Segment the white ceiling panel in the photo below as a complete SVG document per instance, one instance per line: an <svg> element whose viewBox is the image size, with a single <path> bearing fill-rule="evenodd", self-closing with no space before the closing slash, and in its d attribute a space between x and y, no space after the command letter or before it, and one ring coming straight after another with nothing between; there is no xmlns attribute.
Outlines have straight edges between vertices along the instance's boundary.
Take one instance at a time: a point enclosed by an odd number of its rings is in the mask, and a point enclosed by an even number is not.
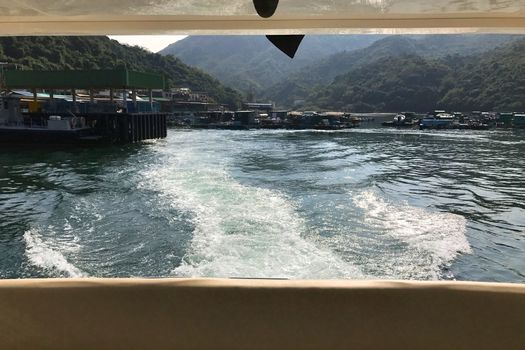
<svg viewBox="0 0 525 350"><path fill-rule="evenodd" d="M130 0L126 1L102 0L0 0L0 35L69 34L142 34L235 33L308 33L387 32L397 33L408 32L525 32L525 0L327 0L323 1L299 0L281 0L275 15L269 19L261 19L256 13L251 0Z"/></svg>

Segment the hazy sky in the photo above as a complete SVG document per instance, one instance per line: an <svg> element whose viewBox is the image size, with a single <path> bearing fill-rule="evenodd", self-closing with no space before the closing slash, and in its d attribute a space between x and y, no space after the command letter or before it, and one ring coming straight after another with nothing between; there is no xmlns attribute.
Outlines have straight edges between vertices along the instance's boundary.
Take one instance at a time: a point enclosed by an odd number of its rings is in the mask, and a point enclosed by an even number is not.
<svg viewBox="0 0 525 350"><path fill-rule="evenodd" d="M118 36L116 35L114 36L108 36L112 39L118 40L121 43L132 45L137 45L145 48L153 52L156 52L161 50L170 44L186 37L185 35L140 35L134 36L126 35L122 35Z"/></svg>

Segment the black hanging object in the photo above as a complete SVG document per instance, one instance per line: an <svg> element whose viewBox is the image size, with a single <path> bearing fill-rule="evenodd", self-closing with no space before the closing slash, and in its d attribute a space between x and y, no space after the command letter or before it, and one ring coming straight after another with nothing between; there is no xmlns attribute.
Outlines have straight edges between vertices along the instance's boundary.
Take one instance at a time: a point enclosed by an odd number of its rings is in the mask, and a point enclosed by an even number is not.
<svg viewBox="0 0 525 350"><path fill-rule="evenodd" d="M256 10L259 15L260 16L264 18L268 18L272 16L275 12L277 8L279 1L280 0L253 0L254 5Z"/></svg>
<svg viewBox="0 0 525 350"><path fill-rule="evenodd" d="M295 58L294 57L305 35L266 35L267 39L279 49L291 58Z"/></svg>

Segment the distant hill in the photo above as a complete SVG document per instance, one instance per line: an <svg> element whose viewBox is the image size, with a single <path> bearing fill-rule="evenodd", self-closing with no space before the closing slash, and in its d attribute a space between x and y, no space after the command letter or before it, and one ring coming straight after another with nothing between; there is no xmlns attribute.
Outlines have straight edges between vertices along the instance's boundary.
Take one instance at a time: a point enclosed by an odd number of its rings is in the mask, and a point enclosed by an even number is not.
<svg viewBox="0 0 525 350"><path fill-rule="evenodd" d="M191 36L170 45L158 53L165 55L172 55L178 57L186 64L197 67L211 74L225 84L247 93L252 92L256 94L263 92L270 86L277 83L290 74L309 64L338 52L357 50L368 46L383 37L378 35L314 35L305 37L293 61L278 50L263 36L253 36L233 35L231 36Z"/></svg>
<svg viewBox="0 0 525 350"><path fill-rule="evenodd" d="M472 109L491 110L525 111L525 37L480 56L469 57L451 66L452 72L443 80L442 89L445 93L439 103L444 106L458 106L455 108L468 110Z"/></svg>
<svg viewBox="0 0 525 350"><path fill-rule="evenodd" d="M427 58L440 58L448 55L471 56L479 55L505 44L521 38L521 36L505 35L425 35L415 36L390 36L377 41L366 48L349 52L341 52L306 66L288 76L269 88L264 95L265 99L276 101L277 105L291 107L294 100L303 99L315 91L332 82L336 76L337 77L364 65L368 65L385 58L400 57L410 55L419 56Z"/></svg>
<svg viewBox="0 0 525 350"><path fill-rule="evenodd" d="M368 64L363 65L343 75L336 77L332 83L325 87L321 87L311 92L306 99L316 109L325 109L344 110L360 112L371 112L413 110L418 112L422 112L436 109L441 98L441 90L442 82L450 72L450 68L440 60L427 59L411 54L407 54L394 57L382 57Z"/></svg>
<svg viewBox="0 0 525 350"><path fill-rule="evenodd" d="M171 87L189 87L194 90L205 91L218 101L235 107L241 103L242 97L238 92L228 87L223 86L218 80L195 68L190 67L174 57L168 57L158 54L151 53L143 49L120 44L116 41L103 36L97 37L77 37L73 36L55 37L41 36L43 37L0 37L0 61L15 63L23 68L56 70L61 69L111 69L121 67L126 67L133 70L163 73Z"/></svg>
<svg viewBox="0 0 525 350"><path fill-rule="evenodd" d="M413 110L423 112L435 109L466 111L472 110L525 111L525 38L521 38L482 54L463 56L458 54L441 57L424 57L410 53L387 57L382 57L370 63L363 64L342 75L336 77L332 83L307 92L307 108L343 110L369 112Z"/></svg>

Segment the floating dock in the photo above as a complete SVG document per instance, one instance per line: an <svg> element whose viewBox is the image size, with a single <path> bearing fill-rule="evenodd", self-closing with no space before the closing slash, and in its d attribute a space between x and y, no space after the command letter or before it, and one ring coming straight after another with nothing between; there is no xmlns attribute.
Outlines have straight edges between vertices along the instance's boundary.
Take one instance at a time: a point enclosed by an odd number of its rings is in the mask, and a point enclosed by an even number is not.
<svg viewBox="0 0 525 350"><path fill-rule="evenodd" d="M165 78L157 74L130 71L126 69L118 70L73 70L69 71L7 70L4 77L6 91L11 91L2 98L4 109L0 108L0 142L22 143L83 143L90 142L113 143L129 143L152 139L166 138L167 134L167 113L160 113L160 106L153 100L152 89L165 89ZM144 98L137 97L139 92L148 97ZM107 92L105 96L100 95L101 91ZM80 89L84 94L77 93Z"/></svg>

